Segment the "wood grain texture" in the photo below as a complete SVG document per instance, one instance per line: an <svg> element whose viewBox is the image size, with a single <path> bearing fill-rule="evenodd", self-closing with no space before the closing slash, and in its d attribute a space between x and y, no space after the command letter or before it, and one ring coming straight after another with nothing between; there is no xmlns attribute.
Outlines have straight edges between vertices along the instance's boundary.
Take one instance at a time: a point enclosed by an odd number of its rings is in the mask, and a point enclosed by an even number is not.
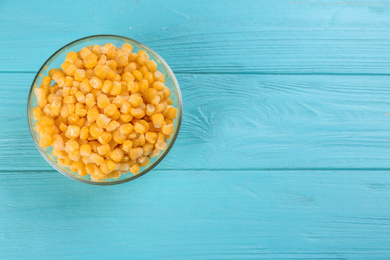
<svg viewBox="0 0 390 260"><path fill-rule="evenodd" d="M352 0L345 1L331 0L321 1L321 5L289 0L265 1L252 0L240 2L234 1L212 2L204 0L200 1L130 1L124 0L112 2L76 0L59 2L41 1L3 1L0 5L1 14L0 52L7 55L0 55L0 71L36 71L50 55L64 45L78 38L94 34L116 34L134 38L152 47L164 58L176 73L259 73L282 74L296 73L303 74L368 74L390 74L390 55L388 48L390 41L390 5L375 1L358 4Z"/></svg>
<svg viewBox="0 0 390 260"><path fill-rule="evenodd" d="M390 76L292 76L258 75L177 75L182 89L184 108L183 125L176 144L165 160L159 165L159 169L300 169L369 168L390 169L388 157L390 146L390 115L390 91L388 84ZM45 162L33 144L26 121L26 103L29 86L34 74L11 74L2 73L1 77L0 100L0 111L2 132L0 146L0 163L2 170L52 169L50 165ZM19 164L20 158L26 159L28 163Z"/></svg>
<svg viewBox="0 0 390 260"><path fill-rule="evenodd" d="M375 171L356 172L352 171L296 171L248 171L206 172L188 171L173 172L156 170L133 182L113 187L96 187L74 182L54 171L42 172L5 172L0 175L0 259L38 258L43 259L61 258L68 259L80 258L87 259L239 259L386 259L390 254L390 211L388 204L390 197L389 172Z"/></svg>

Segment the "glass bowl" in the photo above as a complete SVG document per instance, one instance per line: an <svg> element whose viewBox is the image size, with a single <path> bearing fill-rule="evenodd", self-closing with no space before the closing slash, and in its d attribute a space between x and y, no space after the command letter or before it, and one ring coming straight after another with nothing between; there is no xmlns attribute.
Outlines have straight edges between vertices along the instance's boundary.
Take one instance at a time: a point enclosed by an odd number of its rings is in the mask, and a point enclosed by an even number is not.
<svg viewBox="0 0 390 260"><path fill-rule="evenodd" d="M171 149L176 139L180 129L182 117L182 98L178 82L174 74L168 65L157 53L147 46L135 40L126 37L114 35L93 35L73 41L56 51L42 66L37 73L32 83L29 93L27 105L27 114L29 127L31 135L38 150L48 163L59 172L68 177L83 183L98 185L110 185L124 183L135 179L143 175L151 170L161 162ZM131 172L124 173L117 179L107 179L100 181L91 180L90 175L84 176L80 176L76 173L71 171L70 168L59 165L56 158L52 154L52 146L45 148L39 147L39 136L36 130L35 125L37 121L33 118L32 112L33 108L37 106L37 100L33 91L41 84L43 76L47 76L50 69L59 68L64 61L66 54L70 51L78 52L81 48L94 44L102 45L109 42L118 47L126 43L133 45L133 53L141 49L145 50L149 55L150 59L153 59L158 64L158 70L165 75L165 84L171 91L171 98L173 101L173 106L178 109L177 117L174 122L174 126L175 130L171 138L167 142L166 150L162 151L159 156L152 158L149 164L145 167L141 167L140 172L134 176Z"/></svg>

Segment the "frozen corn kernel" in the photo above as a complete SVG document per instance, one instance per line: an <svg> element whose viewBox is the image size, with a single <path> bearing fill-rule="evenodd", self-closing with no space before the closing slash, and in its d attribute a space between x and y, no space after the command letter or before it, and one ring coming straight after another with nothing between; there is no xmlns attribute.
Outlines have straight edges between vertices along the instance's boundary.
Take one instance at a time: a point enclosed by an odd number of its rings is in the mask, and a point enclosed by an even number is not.
<svg viewBox="0 0 390 260"><path fill-rule="evenodd" d="M84 78L80 84L80 90L84 93L88 93L92 90L92 86L90 85L89 80L85 78L85 80Z"/></svg>
<svg viewBox="0 0 390 260"><path fill-rule="evenodd" d="M124 101L121 107L120 112L124 114L126 114L130 113L130 111L132 107L130 103L126 101Z"/></svg>
<svg viewBox="0 0 390 260"><path fill-rule="evenodd" d="M99 137L98 139L99 143L103 144L107 144L111 141L112 137L112 134L109 132L103 132Z"/></svg>
<svg viewBox="0 0 390 260"><path fill-rule="evenodd" d="M171 135L174 131L174 125L172 124L168 124L170 125L166 125L162 126L162 133L165 135Z"/></svg>
<svg viewBox="0 0 390 260"><path fill-rule="evenodd" d="M40 107L34 107L33 110L33 116L35 120L39 120L41 116L41 112L42 114Z"/></svg>
<svg viewBox="0 0 390 260"><path fill-rule="evenodd" d="M141 134L145 133L146 129L144 125L138 122L136 124L135 122L134 129L137 133Z"/></svg>
<svg viewBox="0 0 390 260"><path fill-rule="evenodd" d="M120 82L117 81L113 81L112 87L110 91L110 95L115 96L120 94L122 90L122 86Z"/></svg>
<svg viewBox="0 0 390 260"><path fill-rule="evenodd" d="M119 162L121 161L124 155L124 153L122 149L117 148L110 153L110 157L113 161L118 163Z"/></svg>
<svg viewBox="0 0 390 260"><path fill-rule="evenodd" d="M103 109L109 105L110 104L110 100L109 99L105 94L102 94L97 97L97 104L99 108Z"/></svg>
<svg viewBox="0 0 390 260"><path fill-rule="evenodd" d="M72 152L79 149L79 143L73 139L70 140L65 143L65 151L69 153L70 152Z"/></svg>
<svg viewBox="0 0 390 260"><path fill-rule="evenodd" d="M131 133L133 130L133 125L129 123L121 125L119 129L121 134L124 135Z"/></svg>
<svg viewBox="0 0 390 260"><path fill-rule="evenodd" d="M80 127L75 125L69 125L65 134L66 136L67 137L71 139L75 139L75 138L79 137L80 131Z"/></svg>
<svg viewBox="0 0 390 260"><path fill-rule="evenodd" d="M130 101L131 106L136 107L140 106L142 104L143 100L141 96L136 94L132 94L130 97L129 101Z"/></svg>
<svg viewBox="0 0 390 260"><path fill-rule="evenodd" d="M122 121L127 123L131 121L133 118L134 117L130 114L124 114L120 115L120 120L122 120Z"/></svg>
<svg viewBox="0 0 390 260"><path fill-rule="evenodd" d="M107 125L106 130L109 132L113 132L117 130L120 127L120 123L114 120L112 121Z"/></svg>
<svg viewBox="0 0 390 260"><path fill-rule="evenodd" d="M143 148L139 147L135 148L132 148L129 153L130 159L134 161L143 155Z"/></svg>
<svg viewBox="0 0 390 260"><path fill-rule="evenodd" d="M98 124L94 124L89 127L89 132L90 136L94 137L92 138L98 139L103 132L103 129L98 126L96 125Z"/></svg>
<svg viewBox="0 0 390 260"><path fill-rule="evenodd" d="M138 70L133 70L132 73L133 76L139 81L143 79L143 77L142 73Z"/></svg>
<svg viewBox="0 0 390 260"><path fill-rule="evenodd" d="M90 109L87 113L87 120L92 123L93 122L95 122L98 118L100 114L98 110L96 109Z"/></svg>
<svg viewBox="0 0 390 260"><path fill-rule="evenodd" d="M121 144L123 144L126 139L126 135L122 134L119 130L120 129L116 130L113 134L113 139L116 143Z"/></svg>
<svg viewBox="0 0 390 260"><path fill-rule="evenodd" d="M151 60L150 60L146 62L146 65L149 71L154 72L157 70L157 63L155 61Z"/></svg>
<svg viewBox="0 0 390 260"><path fill-rule="evenodd" d="M102 92L107 94L108 93L111 91L113 83L111 83L113 82L109 80L105 80L102 87Z"/></svg>
<svg viewBox="0 0 390 260"><path fill-rule="evenodd" d="M88 126L83 126L80 131L80 139L85 140L88 138L89 134L89 130Z"/></svg>
<svg viewBox="0 0 390 260"><path fill-rule="evenodd" d="M91 155L89 156L93 162L97 165L102 165L100 164L104 163L104 158L96 153L91 153Z"/></svg>
<svg viewBox="0 0 390 260"><path fill-rule="evenodd" d="M99 155L103 156L107 154L111 151L109 144L101 144L103 145L99 145L97 148L97 151Z"/></svg>
<svg viewBox="0 0 390 260"><path fill-rule="evenodd" d="M154 127L157 128L161 128L164 122L164 116L160 113L156 114L154 114L150 117L152 122L153 122Z"/></svg>
<svg viewBox="0 0 390 260"><path fill-rule="evenodd" d="M89 156L91 154L92 150L90 145L88 144L84 144L80 146L80 152L81 156Z"/></svg>
<svg viewBox="0 0 390 260"><path fill-rule="evenodd" d="M79 161L81 158L80 152L78 150L74 150L76 151L70 152L68 153L69 159L73 161Z"/></svg>
<svg viewBox="0 0 390 260"><path fill-rule="evenodd" d="M135 174L139 173L140 167L138 164L134 164L134 165L130 167L130 169L131 173Z"/></svg>
<svg viewBox="0 0 390 260"><path fill-rule="evenodd" d="M123 143L122 148L126 153L129 153L133 145L132 141L131 140L127 140Z"/></svg>
<svg viewBox="0 0 390 260"><path fill-rule="evenodd" d="M109 123L110 123L111 119L105 115L103 114L99 114L96 120L96 124L101 128L106 128Z"/></svg>

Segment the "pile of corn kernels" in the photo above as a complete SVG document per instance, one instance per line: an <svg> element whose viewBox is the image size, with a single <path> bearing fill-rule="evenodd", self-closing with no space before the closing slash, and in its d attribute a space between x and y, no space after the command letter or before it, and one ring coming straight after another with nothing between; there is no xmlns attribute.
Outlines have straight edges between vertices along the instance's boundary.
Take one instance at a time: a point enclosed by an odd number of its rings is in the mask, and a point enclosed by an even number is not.
<svg viewBox="0 0 390 260"><path fill-rule="evenodd" d="M147 53L143 50L132 52L133 46L127 43L117 48L111 42L101 46L93 45L83 48L78 52L68 52L61 68L49 70L49 76L43 77L40 87L35 89L38 106L33 108L33 117L37 121L35 128L40 137L39 143L40 147L53 147L53 154L60 165L69 167L73 172L77 172L81 176L90 175L92 180L114 179L119 178L122 173L130 171L134 174L138 173L141 167L148 165L151 158L158 156L162 150L166 149L166 142L174 132L174 120L177 115L177 109L172 106L171 91L165 84L165 77L157 68L156 61L150 60ZM53 79L54 84L50 86Z"/></svg>

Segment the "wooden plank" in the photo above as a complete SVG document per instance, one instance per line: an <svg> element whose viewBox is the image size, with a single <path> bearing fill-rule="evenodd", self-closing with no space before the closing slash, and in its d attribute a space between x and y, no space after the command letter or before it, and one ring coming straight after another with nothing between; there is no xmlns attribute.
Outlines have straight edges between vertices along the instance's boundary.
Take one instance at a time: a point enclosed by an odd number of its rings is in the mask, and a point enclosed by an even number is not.
<svg viewBox="0 0 390 260"><path fill-rule="evenodd" d="M53 171L45 172L3 172L0 177L0 259L41 258L75 258L132 259L255 259L263 258L282 259L388 259L390 255L390 211L388 204L390 197L390 180L388 171L229 171L225 172L169 171L156 170L133 182L113 187L97 187L75 182Z"/></svg>
<svg viewBox="0 0 390 260"><path fill-rule="evenodd" d="M0 55L0 71L37 71L46 59L56 50L75 39L95 34L116 34L134 38L152 47L168 62L176 73L259 73L282 74L296 73L301 74L322 73L335 74L389 74L390 56L388 49L390 42L390 20L388 16L390 5L377 1L358 4L352 0L345 1L331 0L323 1L320 5L287 0L269 1L225 1L219 4L205 0L199 1L138 1L94 2L81 1L51 2L41 1L9 1L1 3L2 13L0 20L1 32L0 52L7 55ZM80 24L82 17L89 21Z"/></svg>
<svg viewBox="0 0 390 260"><path fill-rule="evenodd" d="M167 158L159 165L159 169L318 169L351 168L390 169L390 137L389 133L390 125L390 91L388 87L390 76L357 76L291 75L285 76L267 75L177 75L182 89L184 104L184 114L182 128L177 141ZM26 103L28 90L34 74L2 73L1 77L0 100L0 164L2 170L48 170L52 167L46 163L36 149L31 139L26 120Z"/></svg>

